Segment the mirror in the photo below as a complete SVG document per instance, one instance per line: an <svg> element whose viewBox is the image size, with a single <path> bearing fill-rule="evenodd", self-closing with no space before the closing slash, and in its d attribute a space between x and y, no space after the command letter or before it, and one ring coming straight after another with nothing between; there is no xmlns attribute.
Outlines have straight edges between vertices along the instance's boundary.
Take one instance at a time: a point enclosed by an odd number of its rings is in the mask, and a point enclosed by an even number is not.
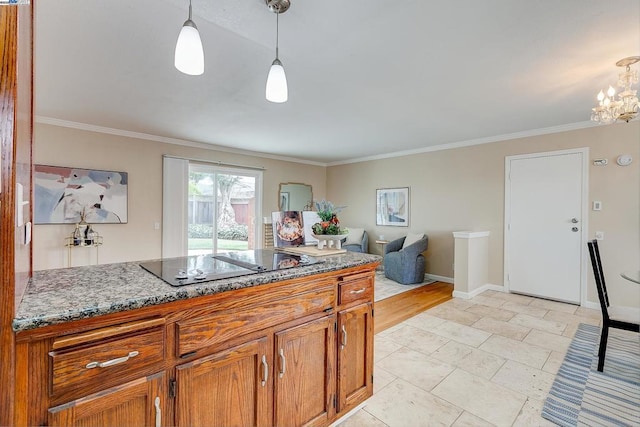
<svg viewBox="0 0 640 427"><path fill-rule="evenodd" d="M300 183L280 183L278 197L278 207L279 211L295 211L312 210L313 204L312 186Z"/></svg>

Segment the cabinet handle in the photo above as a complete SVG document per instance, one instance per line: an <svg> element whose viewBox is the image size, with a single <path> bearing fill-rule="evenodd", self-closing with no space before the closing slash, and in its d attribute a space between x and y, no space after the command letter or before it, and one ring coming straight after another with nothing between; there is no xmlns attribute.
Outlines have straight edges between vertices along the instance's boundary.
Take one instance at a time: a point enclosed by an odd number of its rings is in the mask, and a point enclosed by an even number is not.
<svg viewBox="0 0 640 427"><path fill-rule="evenodd" d="M285 358L283 349L281 348L279 352L280 359L281 363L280 367L279 378L282 378L285 373L286 369L286 358Z"/></svg>
<svg viewBox="0 0 640 427"><path fill-rule="evenodd" d="M358 290L353 290L349 292L352 294L360 294L364 292L365 292L365 288L362 288Z"/></svg>
<svg viewBox="0 0 640 427"><path fill-rule="evenodd" d="M341 348L343 349L346 347L347 343L347 333L345 325L343 323L342 328L342 339Z"/></svg>
<svg viewBox="0 0 640 427"><path fill-rule="evenodd" d="M155 420L155 427L161 427L161 417L162 419L161 412L160 401L160 397L156 396L154 403L156 413Z"/></svg>
<svg viewBox="0 0 640 427"><path fill-rule="evenodd" d="M90 369L98 367L101 368L109 367L118 364L123 363L136 356L139 355L139 351L130 351L127 356L125 356L103 362L91 362L86 365L86 369Z"/></svg>
<svg viewBox="0 0 640 427"><path fill-rule="evenodd" d="M265 386L268 379L268 364L266 359L266 355L263 355L262 357L263 373L263 379L261 383L261 384L263 387Z"/></svg>

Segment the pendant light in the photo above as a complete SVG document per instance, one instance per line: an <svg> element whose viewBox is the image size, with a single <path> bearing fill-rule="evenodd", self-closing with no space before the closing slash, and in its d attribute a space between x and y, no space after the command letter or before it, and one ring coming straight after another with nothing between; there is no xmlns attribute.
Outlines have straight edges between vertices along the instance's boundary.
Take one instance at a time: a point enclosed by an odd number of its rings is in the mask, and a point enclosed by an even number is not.
<svg viewBox="0 0 640 427"><path fill-rule="evenodd" d="M279 59L278 54L279 24L279 14L286 12L289 8L290 4L290 0L266 0L266 3L269 9L276 14L276 57L271 66L267 79L265 94L268 101L276 103L285 103L288 99L288 91L286 77L282 63Z"/></svg>
<svg viewBox="0 0 640 427"><path fill-rule="evenodd" d="M175 55L174 64L177 69L183 73L190 75L200 75L204 73L204 54L201 39L196 25L192 20L192 9L191 0L189 2L189 13L188 18L184 23L177 40L175 51Z"/></svg>

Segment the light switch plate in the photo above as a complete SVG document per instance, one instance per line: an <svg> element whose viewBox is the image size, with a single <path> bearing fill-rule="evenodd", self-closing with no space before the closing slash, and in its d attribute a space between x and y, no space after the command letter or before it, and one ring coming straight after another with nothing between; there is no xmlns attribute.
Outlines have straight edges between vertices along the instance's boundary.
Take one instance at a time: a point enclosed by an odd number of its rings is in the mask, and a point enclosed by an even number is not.
<svg viewBox="0 0 640 427"><path fill-rule="evenodd" d="M593 210L596 211L600 211L602 207L602 205L601 201L593 201Z"/></svg>

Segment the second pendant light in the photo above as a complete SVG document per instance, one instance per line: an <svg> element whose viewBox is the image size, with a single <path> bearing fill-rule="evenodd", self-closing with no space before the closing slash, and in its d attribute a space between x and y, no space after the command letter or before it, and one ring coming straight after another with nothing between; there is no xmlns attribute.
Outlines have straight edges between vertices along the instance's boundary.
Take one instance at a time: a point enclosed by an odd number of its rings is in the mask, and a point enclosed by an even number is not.
<svg viewBox="0 0 640 427"><path fill-rule="evenodd" d="M279 14L286 12L290 6L290 0L266 0L266 3L269 9L276 14L276 57L272 64L268 74L265 92L266 98L268 101L276 103L285 103L288 99L288 90L286 76L283 65L278 56L279 22Z"/></svg>

